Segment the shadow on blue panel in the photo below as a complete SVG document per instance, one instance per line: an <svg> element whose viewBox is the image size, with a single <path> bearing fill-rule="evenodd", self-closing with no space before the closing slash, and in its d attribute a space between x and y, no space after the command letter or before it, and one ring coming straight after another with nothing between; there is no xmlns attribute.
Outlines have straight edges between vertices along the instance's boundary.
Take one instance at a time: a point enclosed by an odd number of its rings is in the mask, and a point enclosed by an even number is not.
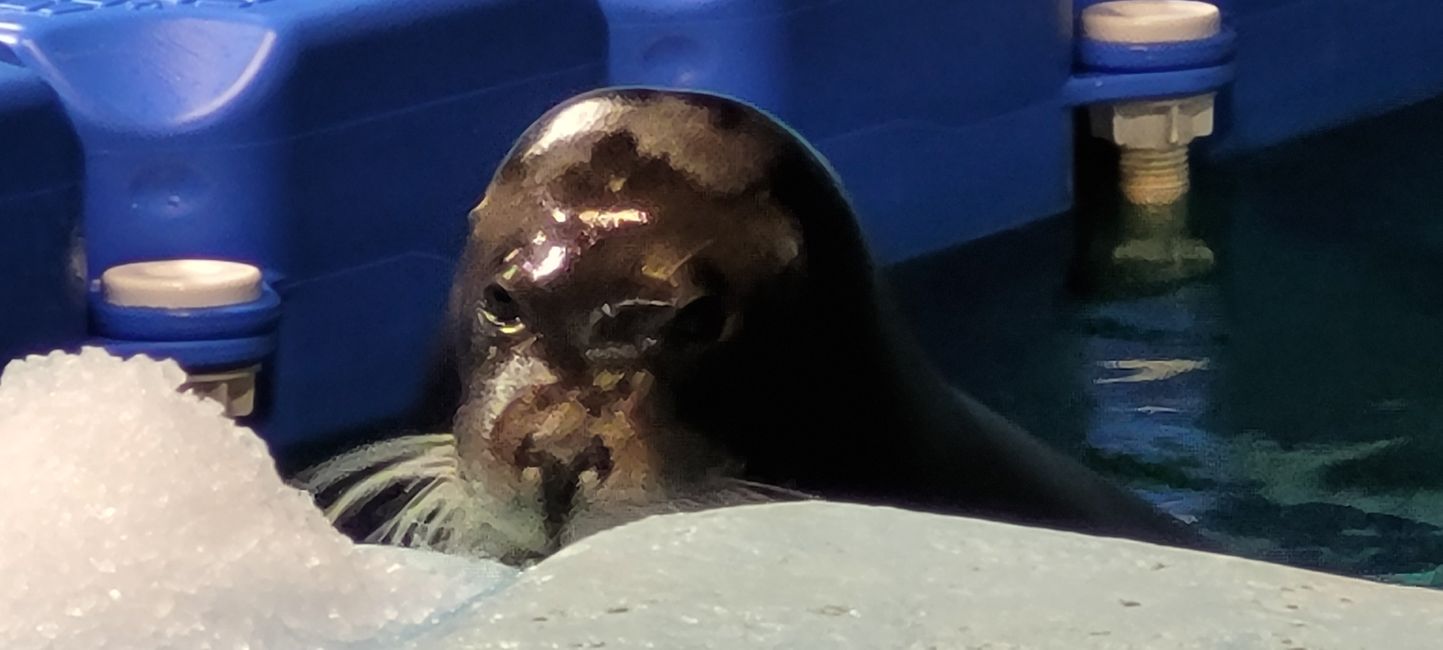
<svg viewBox="0 0 1443 650"><path fill-rule="evenodd" d="M83 283L74 271L77 260L72 257L79 211L79 149L69 124L52 93L38 78L8 64L0 64L0 280L0 360L75 345L85 334Z"/></svg>

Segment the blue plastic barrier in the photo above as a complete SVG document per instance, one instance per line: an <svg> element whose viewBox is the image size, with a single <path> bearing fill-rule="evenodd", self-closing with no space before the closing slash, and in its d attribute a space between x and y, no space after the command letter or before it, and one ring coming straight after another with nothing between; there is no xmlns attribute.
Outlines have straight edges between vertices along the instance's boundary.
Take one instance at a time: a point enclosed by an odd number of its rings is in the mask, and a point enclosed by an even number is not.
<svg viewBox="0 0 1443 650"><path fill-rule="evenodd" d="M610 75L614 83L662 85L717 90L752 101L784 118L830 159L856 202L873 248L883 260L901 260L1064 211L1070 205L1071 123L1060 92L1072 68L1071 24L1064 4L1053 0L916 0L902 4L875 0L602 0L611 29Z"/></svg>
<svg viewBox="0 0 1443 650"><path fill-rule="evenodd" d="M68 345L85 336L83 280L75 272L80 263L77 230L80 211L80 157L78 145L55 95L39 77L17 67L0 62L0 153L0 229L0 361Z"/></svg>
<svg viewBox="0 0 1443 650"><path fill-rule="evenodd" d="M909 258L1065 211L1071 205L1072 107L1144 94L1217 88L1237 72L1237 86L1222 94L1219 134L1201 143L1219 156L1242 152L1443 91L1443 5L1431 0L1221 0L1227 22L1236 30L1237 55L1230 63L1209 58L1205 47L1154 52L1145 73L1107 48L1079 48L1073 37L1073 16L1090 1L1036 0L183 0L0 0L0 187L0 278L0 304L27 317L0 320L0 351L9 356L105 335L115 349L199 355L277 350L267 359L259 430L281 448L395 417L416 401L468 210L517 134L546 108L576 92L606 84L645 84L718 90L753 102L788 121L832 160L861 212L864 230L883 262ZM179 325L181 316L96 307L87 331L82 285L69 277L76 225L84 223L89 279L113 264L155 258L212 256L258 264L279 297L279 325L260 303L246 307L269 330ZM147 340L155 332L206 332L215 339Z"/></svg>
<svg viewBox="0 0 1443 650"><path fill-rule="evenodd" d="M1217 134L1198 143L1198 151L1211 158L1222 159L1243 155L1300 137L1400 108L1443 93L1443 2L1427 0L1211 0L1223 11L1224 21L1236 31L1235 80L1219 98ZM1073 0L1076 11L1104 0Z"/></svg>
<svg viewBox="0 0 1443 650"><path fill-rule="evenodd" d="M605 25L596 4L577 0L429 0L113 1L63 2L6 0L0 4L0 50L54 89L83 146L85 185L83 209L90 278L117 263L166 257L216 257L254 263L264 268L284 303L261 427L270 441L282 447L394 416L417 398L428 341L435 329L451 267L464 233L465 215L517 134L542 111L566 96L604 83ZM5 240L30 236L6 223ZM138 351L148 346L131 341L119 348ZM43 336L18 337L33 346Z"/></svg>

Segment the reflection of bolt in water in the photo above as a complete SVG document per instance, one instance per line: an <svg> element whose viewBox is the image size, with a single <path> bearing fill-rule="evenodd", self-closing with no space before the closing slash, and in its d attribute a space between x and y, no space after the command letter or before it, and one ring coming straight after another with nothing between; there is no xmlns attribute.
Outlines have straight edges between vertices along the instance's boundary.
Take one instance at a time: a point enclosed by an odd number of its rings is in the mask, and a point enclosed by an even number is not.
<svg viewBox="0 0 1443 650"><path fill-rule="evenodd" d="M1213 392L1219 328L1216 287L1194 284L1160 296L1112 300L1084 305L1077 325L1082 329L1080 383L1094 407L1086 433L1089 445L1150 500L1173 513L1191 520L1216 506L1217 496L1208 487L1223 479L1222 444L1210 431L1215 410Z"/></svg>
<svg viewBox="0 0 1443 650"><path fill-rule="evenodd" d="M1214 253L1205 242L1192 236L1188 229L1186 200L1163 204L1127 204L1118 212L1117 239L1107 243L1110 247L1097 262L1097 272L1110 284L1115 283L1137 287L1167 285L1198 278L1210 272L1214 265Z"/></svg>
<svg viewBox="0 0 1443 650"><path fill-rule="evenodd" d="M1160 136L1171 130L1117 131L1122 126L1145 127L1148 114L1172 125L1180 115L1178 105L1151 107L1135 116L1122 108L1113 108L1111 139L1119 145L1120 205L1090 232L1083 232L1088 244L1081 273L1092 299L1082 304L1073 325L1080 336L1079 386L1093 406L1085 437L1103 465L1160 506L1187 519L1214 509L1219 499L1214 486L1222 479L1222 446L1208 426L1216 415L1214 386L1221 329L1218 288L1210 279L1216 261L1211 247L1193 234L1189 218L1189 169L1186 142ZM1210 120L1199 132L1210 132Z"/></svg>
<svg viewBox="0 0 1443 650"><path fill-rule="evenodd" d="M1125 383L1155 381L1171 378L1190 371L1207 369L1210 362L1206 359L1197 360L1191 359L1122 359L1124 360L1104 361L1098 363L1101 368L1130 371L1124 375L1095 379L1094 384ZM1142 407L1146 409L1155 409L1159 407Z"/></svg>
<svg viewBox="0 0 1443 650"><path fill-rule="evenodd" d="M1195 523L1232 553L1311 568L1443 588L1437 567L1443 562L1443 492L1432 483L1400 487L1379 474L1397 475L1399 459L1438 447L1419 442L1418 431L1438 431L1412 404L1429 390L1398 379L1418 364L1399 352L1426 348L1420 335L1400 344L1370 337L1375 323L1392 327L1409 322L1380 293L1341 271L1326 276L1329 262L1288 254L1286 242L1229 252L1245 268L1214 275L1212 250L1190 234L1181 203L1167 206L1129 206L1094 237L1083 271L1092 282L1068 325L1076 337L1075 387L1087 396L1090 408L1084 431L1094 464L1169 512ZM1369 290L1344 300L1331 295L1350 282ZM1223 293L1230 307L1239 319L1224 319ZM1311 301L1286 293L1305 286ZM1262 253L1270 256L1270 265L1252 262Z"/></svg>
<svg viewBox="0 0 1443 650"><path fill-rule="evenodd" d="M1182 156L1156 137L1181 121L1165 107L1092 110L1093 132L1119 146L1116 167L1100 147L1079 166L1080 210L1074 221L1082 238L1070 282L1083 296L1063 320L1072 357L1066 360L1074 390L1086 396L1085 429L1093 464L1175 512L1199 515L1201 526L1230 552L1327 571L1443 587L1443 336L1443 295L1434 281L1440 270L1439 187L1443 187L1443 139L1435 128L1443 103L1432 102L1362 125L1207 169L1196 192L1189 191ZM1395 172L1406 162L1406 179Z"/></svg>

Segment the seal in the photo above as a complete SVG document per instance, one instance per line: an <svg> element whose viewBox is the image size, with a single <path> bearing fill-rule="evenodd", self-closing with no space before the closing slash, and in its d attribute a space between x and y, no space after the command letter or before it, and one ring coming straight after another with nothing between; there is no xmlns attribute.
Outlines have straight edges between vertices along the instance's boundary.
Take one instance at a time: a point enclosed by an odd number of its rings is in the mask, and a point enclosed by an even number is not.
<svg viewBox="0 0 1443 650"><path fill-rule="evenodd" d="M946 383L913 341L884 292L848 198L823 158L778 120L744 102L711 93L613 87L579 95L549 110L520 137L470 216L470 234L456 274L448 313L448 373L456 387L450 433L398 437L347 452L299 474L298 482L317 495L333 522L359 539L516 561L549 554L575 538L649 514L809 496L898 506L1185 546L1197 545L1191 529L1034 438Z"/></svg>

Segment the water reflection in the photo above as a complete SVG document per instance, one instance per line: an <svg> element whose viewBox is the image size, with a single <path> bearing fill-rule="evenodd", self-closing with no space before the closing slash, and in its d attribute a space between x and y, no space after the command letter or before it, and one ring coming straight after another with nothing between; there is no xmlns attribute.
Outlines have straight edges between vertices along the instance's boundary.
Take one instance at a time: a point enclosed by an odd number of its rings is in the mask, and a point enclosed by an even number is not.
<svg viewBox="0 0 1443 650"><path fill-rule="evenodd" d="M1017 421L1207 531L1237 554L1327 571L1443 587L1443 397L1443 198L1443 131L1425 127L1443 117L1443 99L1392 117L1200 172L1189 214L1111 210L1112 221L1071 215L895 268L893 278L919 332L953 380Z"/></svg>

